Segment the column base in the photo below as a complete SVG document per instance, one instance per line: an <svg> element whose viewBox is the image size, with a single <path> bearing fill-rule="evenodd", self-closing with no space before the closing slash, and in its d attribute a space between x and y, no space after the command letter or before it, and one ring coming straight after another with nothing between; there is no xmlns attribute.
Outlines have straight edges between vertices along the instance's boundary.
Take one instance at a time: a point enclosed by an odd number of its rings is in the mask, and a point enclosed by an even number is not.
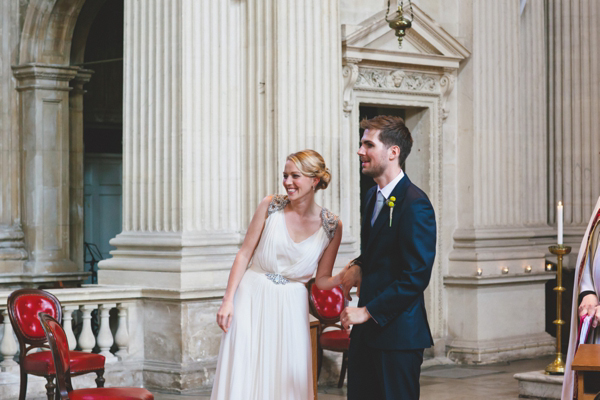
<svg viewBox="0 0 600 400"><path fill-rule="evenodd" d="M144 366L144 387L173 393L195 393L199 391L211 389L214 378L222 333L216 322L216 314L221 303L220 299L205 299L197 297L202 293L194 292L162 291L144 290L144 348L145 361Z"/></svg>
<svg viewBox="0 0 600 400"><path fill-rule="evenodd" d="M216 360L209 362L198 362L185 364L175 363L164 363L153 361L145 362L143 374L144 382L144 387L150 390L189 395L210 393L214 379L217 364Z"/></svg>
<svg viewBox="0 0 600 400"><path fill-rule="evenodd" d="M524 273L512 275L468 276L444 276L444 283L447 288L448 308L448 328L449 338L447 348L449 358L462 363L488 363L534 357L554 353L556 342L545 330L545 283L554 277L554 273Z"/></svg>
<svg viewBox="0 0 600 400"><path fill-rule="evenodd" d="M218 232L210 235L171 233L150 233L128 232L120 234L109 242L118 249L111 252L113 257L99 263L98 279L100 284L119 285L131 285L149 288L171 289L178 290L197 289L209 291L224 291L228 275L242 240L240 233Z"/></svg>
<svg viewBox="0 0 600 400"><path fill-rule="evenodd" d="M545 371L530 371L532 372L519 373L514 375L514 378L518 380L519 390L519 397L543 399L561 399L562 387L564 376L560 375L548 375L543 372Z"/></svg>
<svg viewBox="0 0 600 400"><path fill-rule="evenodd" d="M447 347L448 358L456 362L466 364L487 364L515 360L533 358L550 354L554 354L555 350L556 340L548 334L544 332L536 334L510 337L498 339L477 341L457 340L451 341Z"/></svg>
<svg viewBox="0 0 600 400"><path fill-rule="evenodd" d="M98 274L98 280L99 284L108 285L123 285L128 286L132 285L147 288L178 290L198 290L204 292L203 297L214 297L223 296L228 278L229 274L229 269L210 271L175 272L163 271L123 270L105 269L106 266L112 266L111 259L101 262ZM114 260L121 266L123 266L123 260Z"/></svg>

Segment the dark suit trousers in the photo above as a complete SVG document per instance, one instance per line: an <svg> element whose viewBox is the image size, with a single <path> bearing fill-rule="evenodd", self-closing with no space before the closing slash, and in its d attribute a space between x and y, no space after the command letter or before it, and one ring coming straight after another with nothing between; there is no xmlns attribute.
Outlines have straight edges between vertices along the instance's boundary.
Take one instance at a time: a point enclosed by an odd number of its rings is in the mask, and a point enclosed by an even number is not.
<svg viewBox="0 0 600 400"><path fill-rule="evenodd" d="M351 340L348 358L348 400L419 400L420 392L419 378L423 357L423 349L409 350L381 350L368 347L363 339L359 337Z"/></svg>

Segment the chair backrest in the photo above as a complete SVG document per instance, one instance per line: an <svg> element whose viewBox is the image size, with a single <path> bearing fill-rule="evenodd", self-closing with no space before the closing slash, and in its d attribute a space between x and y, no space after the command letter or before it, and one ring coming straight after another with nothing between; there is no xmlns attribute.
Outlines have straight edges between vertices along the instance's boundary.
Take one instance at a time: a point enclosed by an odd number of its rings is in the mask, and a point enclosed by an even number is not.
<svg viewBox="0 0 600 400"><path fill-rule="evenodd" d="M334 324L339 321L341 312L343 311L346 306L346 300L340 287L338 287L328 290L321 290L316 286L314 277L308 283L309 303L312 314L323 323L330 324Z"/></svg>
<svg viewBox="0 0 600 400"><path fill-rule="evenodd" d="M40 312L39 319L52 354L56 372L56 381L58 390L62 399L68 399L67 380L70 375L70 364L68 340L66 335L60 323L50 315Z"/></svg>
<svg viewBox="0 0 600 400"><path fill-rule="evenodd" d="M34 348L46 343L46 336L39 320L38 313L43 312L48 314L60 322L62 319L62 309L59 301L55 296L48 292L36 289L20 289L11 293L8 298L7 305L10 320L21 346L21 351L24 352L24 345L29 344ZM22 358L26 354L22 354Z"/></svg>

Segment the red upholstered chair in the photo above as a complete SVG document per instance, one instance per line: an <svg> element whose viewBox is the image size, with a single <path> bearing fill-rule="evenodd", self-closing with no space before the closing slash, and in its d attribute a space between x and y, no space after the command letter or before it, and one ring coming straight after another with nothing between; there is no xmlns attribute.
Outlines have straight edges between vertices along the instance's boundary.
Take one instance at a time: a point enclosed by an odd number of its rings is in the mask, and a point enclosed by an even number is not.
<svg viewBox="0 0 600 400"><path fill-rule="evenodd" d="M53 382L56 374L50 350L31 352L31 350L42 348L48 348L47 340L38 316L39 312L47 313L58 321L62 321L62 310L59 300L53 295L46 291L34 289L20 289L11 293L7 302L10 321L19 342L20 351L19 358L21 383L20 388L19 400L25 400L27 387L27 374L45 377L47 381L46 385L48 400L53 400L55 386ZM70 371L72 376L85 374L93 372L97 374L96 382L98 387L102 387L104 383L103 373L104 375L105 357L99 354L76 351L71 351L70 356Z"/></svg>
<svg viewBox="0 0 600 400"><path fill-rule="evenodd" d="M131 400L135 399L146 400L150 400L154 399L153 395L145 389L133 387L111 388L90 388L73 390L71 382L71 372L70 351L68 345L68 341L65 333L59 322L48 314L42 312L38 314L51 351L56 373L56 379L59 395L62 400L106 400L110 399L115 400L124 399Z"/></svg>
<svg viewBox="0 0 600 400"><path fill-rule="evenodd" d="M342 363L338 387L342 388L345 378L348 359L348 350L350 342L349 333L339 323L341 313L346 306L346 301L340 288L336 287L330 290L322 290L318 289L313 278L307 284L309 296L310 313L320 321L320 326L318 330L318 375L320 375L322 362L323 350L329 350L343 353ZM325 331L326 328L335 328L329 330Z"/></svg>

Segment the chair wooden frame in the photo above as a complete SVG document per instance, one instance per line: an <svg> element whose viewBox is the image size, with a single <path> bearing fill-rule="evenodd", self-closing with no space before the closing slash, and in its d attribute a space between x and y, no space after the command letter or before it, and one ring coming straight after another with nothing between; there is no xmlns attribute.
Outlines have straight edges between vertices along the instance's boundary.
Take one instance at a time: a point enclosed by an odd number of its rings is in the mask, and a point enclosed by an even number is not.
<svg viewBox="0 0 600 400"><path fill-rule="evenodd" d="M60 397L60 399L67 400L69 399L68 392L73 390L71 379L70 365L65 367L61 358L60 353L53 330L49 325L49 321L55 322L60 326L60 322L53 318L49 315L44 313L39 313L40 321L44 330L48 344L51 351L56 373L56 385L58 390L57 393Z"/></svg>
<svg viewBox="0 0 600 400"><path fill-rule="evenodd" d="M10 321L19 343L20 389L19 396L19 400L25 400L27 388L27 375L31 373L25 370L25 359L28 353L35 349L41 348L49 350L48 343L45 336L38 338L27 335L19 325L16 313L16 303L19 297L34 295L41 296L52 302L55 306L58 324L62 323L62 308L60 302L55 296L48 292L37 289L20 289L11 293L8 298L7 307ZM53 400L55 397L55 391L56 385L54 382L55 375L42 375L47 379L46 387L48 400ZM71 375L76 376L94 372L98 375L95 381L98 387L104 387L104 368L100 370L84 371Z"/></svg>
<svg viewBox="0 0 600 400"><path fill-rule="evenodd" d="M329 318L321 315L314 304L312 294L312 287L315 283L315 278L312 278L306 285L308 290L309 306L311 315L318 319L320 323L317 332L318 354L317 361L318 367L317 377L319 376L322 368L323 349L320 338L326 328L334 328L344 330L344 329L340 322L340 316ZM348 361L348 350L342 351L342 364L338 384L338 388L342 387L345 379ZM338 350L328 349L327 350L336 351ZM344 309L347 305L345 302Z"/></svg>
<svg viewBox="0 0 600 400"><path fill-rule="evenodd" d="M148 390L137 387L89 388L73 390L71 379L73 375L71 372L70 352L68 346L68 340L62 327L58 321L46 313L40 312L38 315L50 349L56 373L57 395L58 400L69 400L70 398L83 399L90 399L94 398L103 399L111 399L115 400L120 399L137 399L154 400L153 395Z"/></svg>

